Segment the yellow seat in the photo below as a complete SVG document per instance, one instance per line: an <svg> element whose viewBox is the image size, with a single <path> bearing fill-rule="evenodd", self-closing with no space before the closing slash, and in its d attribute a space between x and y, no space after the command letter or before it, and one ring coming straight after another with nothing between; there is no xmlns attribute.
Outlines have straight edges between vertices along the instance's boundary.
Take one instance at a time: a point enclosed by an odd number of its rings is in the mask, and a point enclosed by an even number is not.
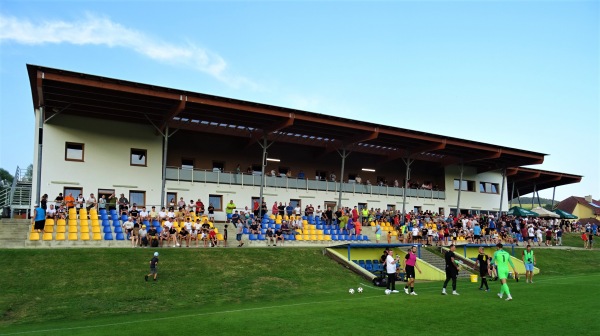
<svg viewBox="0 0 600 336"><path fill-rule="evenodd" d="M306 220L302 220L302 225L306 227L308 225L308 221Z"/></svg>
<svg viewBox="0 0 600 336"><path fill-rule="evenodd" d="M92 238L94 240L102 240L102 234L100 233L93 233Z"/></svg>
<svg viewBox="0 0 600 336"><path fill-rule="evenodd" d="M324 234L323 230L316 230L316 234L319 235L323 235Z"/></svg>
<svg viewBox="0 0 600 336"><path fill-rule="evenodd" d="M325 235L324 238L325 241L331 241L332 240L330 235Z"/></svg>
<svg viewBox="0 0 600 336"><path fill-rule="evenodd" d="M276 219L275 222L277 224L281 224L282 223L282 219Z"/></svg>
<svg viewBox="0 0 600 336"><path fill-rule="evenodd" d="M89 212L90 216L95 215L97 215L98 212L97 212L96 208L91 208Z"/></svg>
<svg viewBox="0 0 600 336"><path fill-rule="evenodd" d="M66 221L63 219L58 219L57 222L57 226L64 226L66 225Z"/></svg>
<svg viewBox="0 0 600 336"><path fill-rule="evenodd" d="M223 241L224 239L223 235L221 234L217 234L217 238L219 241Z"/></svg>
<svg viewBox="0 0 600 336"><path fill-rule="evenodd" d="M87 226L82 226L80 232L83 233L89 233L90 231L89 232L89 227Z"/></svg>
<svg viewBox="0 0 600 336"><path fill-rule="evenodd" d="M99 226L99 222L96 218L96 220L92 219L91 221L91 225L94 226Z"/></svg>
<svg viewBox="0 0 600 336"><path fill-rule="evenodd" d="M274 220L277 218L273 215L270 215L269 218Z"/></svg>
<svg viewBox="0 0 600 336"><path fill-rule="evenodd" d="M79 214L80 218L87 218L87 211L84 207L83 209L80 209Z"/></svg>
<svg viewBox="0 0 600 336"><path fill-rule="evenodd" d="M64 241L65 239L65 234L64 232L62 233L57 233L56 236L55 240L60 241Z"/></svg>
<svg viewBox="0 0 600 336"><path fill-rule="evenodd" d="M78 215L77 214L76 210L75 208L71 208L68 210L68 214L70 217Z"/></svg>
<svg viewBox="0 0 600 336"><path fill-rule="evenodd" d="M73 219L69 219L68 221L68 225L71 226L76 226L77 224L77 220Z"/></svg>
<svg viewBox="0 0 600 336"><path fill-rule="evenodd" d="M311 240L311 236L308 234L304 234L303 236L305 241L309 241Z"/></svg>
<svg viewBox="0 0 600 336"><path fill-rule="evenodd" d="M45 241L51 241L53 238L52 233L48 232L45 232L42 239Z"/></svg>
<svg viewBox="0 0 600 336"><path fill-rule="evenodd" d="M68 240L78 240L78 236L77 233L69 233L68 236Z"/></svg>
<svg viewBox="0 0 600 336"><path fill-rule="evenodd" d="M276 217L276 221L278 218L278 220L282 220L282 216L278 214Z"/></svg>
<svg viewBox="0 0 600 336"><path fill-rule="evenodd" d="M98 218L97 214L90 214L90 216L89 216L91 220L98 220Z"/></svg>
<svg viewBox="0 0 600 336"><path fill-rule="evenodd" d="M54 219L46 219L45 221L45 225L54 225Z"/></svg>
<svg viewBox="0 0 600 336"><path fill-rule="evenodd" d="M290 220L288 215L286 215L282 218L287 221Z"/></svg>
<svg viewBox="0 0 600 336"><path fill-rule="evenodd" d="M214 230L216 234L219 234L218 228L215 227Z"/></svg>
<svg viewBox="0 0 600 336"><path fill-rule="evenodd" d="M295 236L296 240L299 241L303 241L303 235L301 234L299 234Z"/></svg>
<svg viewBox="0 0 600 336"><path fill-rule="evenodd" d="M311 235L316 235L317 233L318 232L314 229L312 227L309 231Z"/></svg>
<svg viewBox="0 0 600 336"><path fill-rule="evenodd" d="M77 227L78 226L68 226L68 233L76 233L78 232Z"/></svg>
<svg viewBox="0 0 600 336"><path fill-rule="evenodd" d="M100 233L101 231L99 226L92 226L92 233Z"/></svg>
<svg viewBox="0 0 600 336"><path fill-rule="evenodd" d="M86 241L90 240L90 236L89 233L82 233L81 236L81 240L86 240Z"/></svg>
<svg viewBox="0 0 600 336"><path fill-rule="evenodd" d="M29 238L30 241L39 241L40 237L40 234L37 232L31 232Z"/></svg>
<svg viewBox="0 0 600 336"><path fill-rule="evenodd" d="M316 241L317 239L317 235L313 234L311 234L311 236L310 236L312 241Z"/></svg>
<svg viewBox="0 0 600 336"><path fill-rule="evenodd" d="M57 231L55 232L59 233L63 233L63 235L66 231L66 226L57 226Z"/></svg>
<svg viewBox="0 0 600 336"><path fill-rule="evenodd" d="M81 221L80 219L80 224L78 225L83 226L87 226L89 225L89 221L86 219L82 219Z"/></svg>
<svg viewBox="0 0 600 336"><path fill-rule="evenodd" d="M44 231L47 232L52 233L54 230L54 226L52 225L47 225L44 227Z"/></svg>
<svg viewBox="0 0 600 336"><path fill-rule="evenodd" d="M324 241L324 236L322 234L318 234L320 235L317 235L317 240L320 241Z"/></svg>

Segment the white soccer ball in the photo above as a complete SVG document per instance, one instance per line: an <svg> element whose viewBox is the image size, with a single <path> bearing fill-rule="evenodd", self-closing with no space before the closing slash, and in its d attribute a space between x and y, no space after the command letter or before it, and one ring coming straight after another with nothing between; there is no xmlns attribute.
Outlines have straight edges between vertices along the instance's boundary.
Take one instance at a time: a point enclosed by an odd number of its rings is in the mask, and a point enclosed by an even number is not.
<svg viewBox="0 0 600 336"><path fill-rule="evenodd" d="M359 292L357 293L362 293L363 292L363 288L362 287L358 287L357 291Z"/></svg>
<svg viewBox="0 0 600 336"><path fill-rule="evenodd" d="M353 288L350 288L349 291L350 294L354 294L354 292L355 292Z"/></svg>
<svg viewBox="0 0 600 336"><path fill-rule="evenodd" d="M385 293L386 295L390 295L391 294L391 290L387 289L386 288Z"/></svg>

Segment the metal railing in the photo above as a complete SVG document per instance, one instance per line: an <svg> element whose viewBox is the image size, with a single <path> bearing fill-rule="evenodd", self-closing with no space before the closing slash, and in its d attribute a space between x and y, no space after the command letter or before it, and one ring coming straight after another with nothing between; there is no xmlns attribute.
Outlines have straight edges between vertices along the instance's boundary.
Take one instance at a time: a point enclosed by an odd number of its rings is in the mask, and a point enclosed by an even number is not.
<svg viewBox="0 0 600 336"><path fill-rule="evenodd" d="M206 170L189 169L177 167L166 167L166 180L181 181L196 183L210 183L231 185L252 186L260 187L262 179L260 172L256 172L252 174L235 173ZM328 191L339 192L340 183L331 181L291 178L284 176L265 176L265 187L304 190ZM404 188L400 187L372 185L368 185L345 182L341 184L342 192L346 193L379 195L392 196L403 196ZM421 189L407 189L406 196L427 199L445 199L445 191Z"/></svg>

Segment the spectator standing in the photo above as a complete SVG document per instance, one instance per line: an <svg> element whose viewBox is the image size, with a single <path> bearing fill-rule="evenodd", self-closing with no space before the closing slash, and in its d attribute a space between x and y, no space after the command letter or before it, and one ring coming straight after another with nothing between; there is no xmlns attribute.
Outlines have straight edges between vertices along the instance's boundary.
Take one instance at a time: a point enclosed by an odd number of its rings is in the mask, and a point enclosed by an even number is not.
<svg viewBox="0 0 600 336"><path fill-rule="evenodd" d="M236 239L238 242L238 247L242 247L244 244L242 240L243 229L243 225L238 225L236 229Z"/></svg>
<svg viewBox="0 0 600 336"><path fill-rule="evenodd" d="M32 220L31 224L34 225L34 229L38 232L44 232L45 225L46 213L44 209L38 204L35 204L34 212L33 213Z"/></svg>
<svg viewBox="0 0 600 336"><path fill-rule="evenodd" d="M525 263L526 275L526 283L533 283L533 277L534 267L536 263L536 259L534 253L534 252L531 247L532 246L528 244L525 251L524 249L522 253L522 258L524 265Z"/></svg>
<svg viewBox="0 0 600 336"><path fill-rule="evenodd" d="M46 211L47 209L47 202L48 196L49 195L45 194L41 197L40 203L40 207Z"/></svg>
<svg viewBox="0 0 600 336"><path fill-rule="evenodd" d="M397 293L400 291L397 291L395 287L396 279L396 273L397 263L399 260L399 258L393 258L392 254L394 250L387 250L388 255L387 256L385 260L385 264L387 277L387 289L391 291L393 293Z"/></svg>
<svg viewBox="0 0 600 336"><path fill-rule="evenodd" d="M54 203L55 201L55 206L57 209L62 205L64 205L64 198L62 193L58 193L60 194L55 198Z"/></svg>
<svg viewBox="0 0 600 336"><path fill-rule="evenodd" d="M98 203L98 209L101 210L106 209L107 200L105 195L103 195L99 198Z"/></svg>
<svg viewBox="0 0 600 336"><path fill-rule="evenodd" d="M127 215L129 203L129 200L123 195L125 194L121 194L119 200L118 199L119 207L119 211L120 215L124 215L123 214Z"/></svg>
<svg viewBox="0 0 600 336"><path fill-rule="evenodd" d="M236 206L233 201L234 200L230 200L226 207L226 213L227 217L226 221L229 222L232 214L236 207Z"/></svg>
<svg viewBox="0 0 600 336"><path fill-rule="evenodd" d="M75 200L71 192L64 198L64 202L66 206L67 210L67 211L75 206Z"/></svg>

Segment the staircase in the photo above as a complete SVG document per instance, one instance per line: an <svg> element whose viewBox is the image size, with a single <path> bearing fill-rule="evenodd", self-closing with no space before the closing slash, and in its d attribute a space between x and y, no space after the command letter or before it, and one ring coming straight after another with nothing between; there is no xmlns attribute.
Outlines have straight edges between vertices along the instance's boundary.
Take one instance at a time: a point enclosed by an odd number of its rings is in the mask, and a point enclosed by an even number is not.
<svg viewBox="0 0 600 336"><path fill-rule="evenodd" d="M17 217L26 218L27 214L31 208L32 188L32 182L27 176L23 174L21 169L17 167L13 180L12 185L11 185L0 190L0 211L1 211L8 207L11 211L11 217Z"/></svg>
<svg viewBox="0 0 600 336"><path fill-rule="evenodd" d="M445 259L440 256L436 254L431 252L424 248L420 248L420 259L421 259L443 271L445 271ZM469 278L471 274L472 274L470 270L461 269L459 273L458 278Z"/></svg>

